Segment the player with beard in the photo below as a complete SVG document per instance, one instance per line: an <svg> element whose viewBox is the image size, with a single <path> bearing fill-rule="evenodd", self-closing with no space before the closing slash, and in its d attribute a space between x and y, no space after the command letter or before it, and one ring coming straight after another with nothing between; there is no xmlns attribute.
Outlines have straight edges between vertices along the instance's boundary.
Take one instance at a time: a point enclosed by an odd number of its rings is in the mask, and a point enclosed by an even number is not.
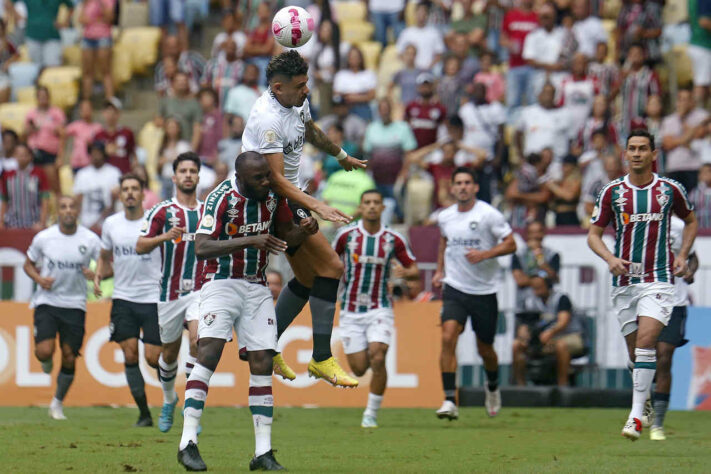
<svg viewBox="0 0 711 474"><path fill-rule="evenodd" d="M299 169L303 145L307 141L328 155L335 156L346 171L366 167L365 162L348 156L346 152L331 142L312 120L307 98L308 64L296 51L290 50L272 58L266 72L269 87L255 103L251 111L243 136L243 151L255 151L264 155L272 170L271 185L276 194L286 198L297 224L313 212L323 219L340 223L349 223L352 218L300 190ZM302 244L287 251L287 257L295 276L283 290L277 302L276 309L279 337L300 312L308 301L311 309L313 332L313 356L308 366L309 375L325 380L335 386L355 387L358 381L347 375L332 355L330 345L339 281L343 273L344 266L324 235L319 232L306 238ZM285 363L280 354L275 359L275 372L293 380L296 374Z"/></svg>
<svg viewBox="0 0 711 474"><path fill-rule="evenodd" d="M190 355L186 361L186 376L190 374L195 362L197 353L197 327L199 295L201 265L195 255L194 240L204 205L197 199L196 194L201 163L198 155L192 152L179 154L173 163L174 175L172 179L176 187L175 197L157 204L147 214L135 248L139 255L146 254L160 247L162 262L158 314L162 352L158 361L158 373L163 392L164 400L158 425L162 432L169 431L173 423L173 415L178 399L175 389L175 379L177 372L177 360L181 344L184 320L186 320L190 336Z"/></svg>
<svg viewBox="0 0 711 474"><path fill-rule="evenodd" d="M161 348L158 320L159 285L161 262L161 251L156 248L148 254L137 255L136 246L144 220L143 200L144 182L136 175L129 173L120 178L120 199L124 210L109 217L104 221L101 234L102 246L94 280L94 291L97 296L101 296L100 284L102 279L114 276L110 329L111 335L110 340L118 343L124 355L125 372L130 391L140 411L140 415L135 427L148 427L153 425L145 393L145 384L139 365L139 336L143 342L145 359L149 366L157 369Z"/></svg>

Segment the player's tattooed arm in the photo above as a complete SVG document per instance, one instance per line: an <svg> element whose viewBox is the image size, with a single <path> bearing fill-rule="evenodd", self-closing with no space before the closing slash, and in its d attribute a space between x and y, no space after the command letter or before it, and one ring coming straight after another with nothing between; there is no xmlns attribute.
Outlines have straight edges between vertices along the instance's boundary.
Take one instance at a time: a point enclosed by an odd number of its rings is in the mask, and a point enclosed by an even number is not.
<svg viewBox="0 0 711 474"><path fill-rule="evenodd" d="M342 151L340 147L332 142L322 130L311 120L305 124L306 132L306 140L320 150L332 156L339 157ZM339 158L339 162L346 171L351 171L358 168L364 169L367 165L366 161L357 159L350 156L345 156L343 159Z"/></svg>

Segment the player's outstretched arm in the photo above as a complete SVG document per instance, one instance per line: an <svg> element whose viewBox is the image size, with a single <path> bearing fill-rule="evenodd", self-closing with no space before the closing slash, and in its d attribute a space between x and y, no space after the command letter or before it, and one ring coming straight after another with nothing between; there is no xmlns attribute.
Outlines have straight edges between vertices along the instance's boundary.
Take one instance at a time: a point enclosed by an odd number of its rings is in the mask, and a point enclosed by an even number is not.
<svg viewBox="0 0 711 474"><path fill-rule="evenodd" d="M595 253L607 263L608 263L609 271L615 276L621 276L626 274L630 262L620 258L615 257L609 250L602 239L604 228L596 225L591 225L589 231L587 241L589 248Z"/></svg>
<svg viewBox="0 0 711 474"><path fill-rule="evenodd" d="M285 251L287 247L287 243L270 234L264 234L242 237L219 241L207 234L197 234L195 241L195 252L198 259L210 259L229 255L233 253L250 247L268 251L275 254Z"/></svg>
<svg viewBox="0 0 711 474"><path fill-rule="evenodd" d="M269 165L271 172L270 182L272 190L279 196L308 209L317 214L323 219L333 222L349 223L352 218L339 210L326 205L315 198L305 193L287 179L284 175L284 158L282 153L263 154Z"/></svg>
<svg viewBox="0 0 711 474"><path fill-rule="evenodd" d="M348 156L338 145L334 144L320 128L312 120L305 123L306 133L306 140L320 150L328 154L337 158L341 166L347 171L351 171L358 168L365 169L367 165L366 160L359 160L353 157Z"/></svg>

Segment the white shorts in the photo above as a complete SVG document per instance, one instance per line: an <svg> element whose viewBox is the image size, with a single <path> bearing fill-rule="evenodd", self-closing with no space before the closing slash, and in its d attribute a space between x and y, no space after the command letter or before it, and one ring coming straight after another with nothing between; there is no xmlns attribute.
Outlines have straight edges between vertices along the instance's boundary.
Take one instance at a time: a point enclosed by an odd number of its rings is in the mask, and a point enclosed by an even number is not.
<svg viewBox="0 0 711 474"><path fill-rule="evenodd" d="M666 326L668 325L673 307L674 289L673 284L662 282L640 283L622 287L613 287L612 296L613 310L617 316L623 336L630 334L637 330L637 316L647 316L658 320Z"/></svg>
<svg viewBox="0 0 711 474"><path fill-rule="evenodd" d="M390 345L394 331L394 314L392 309L388 308L381 308L362 313L342 312L339 317L339 328L344 349L345 354L351 354L367 350L369 343L378 342L385 344Z"/></svg>
<svg viewBox="0 0 711 474"><path fill-rule="evenodd" d="M707 86L711 85L711 50L690 44L687 48L687 53L692 63L693 77L693 82L695 86Z"/></svg>
<svg viewBox="0 0 711 474"><path fill-rule="evenodd" d="M158 313L161 343L169 343L177 341L182 335L184 321L190 321L197 320L199 316L198 310L199 300L199 292L192 292L173 301L158 303Z"/></svg>
<svg viewBox="0 0 711 474"><path fill-rule="evenodd" d="M200 292L200 301L198 334L199 338L215 338L231 341L233 329L238 333L240 347L246 347L247 351L270 350L277 350L277 331L275 311L271 293L268 288L262 285L237 279L228 279L210 281L203 286Z"/></svg>

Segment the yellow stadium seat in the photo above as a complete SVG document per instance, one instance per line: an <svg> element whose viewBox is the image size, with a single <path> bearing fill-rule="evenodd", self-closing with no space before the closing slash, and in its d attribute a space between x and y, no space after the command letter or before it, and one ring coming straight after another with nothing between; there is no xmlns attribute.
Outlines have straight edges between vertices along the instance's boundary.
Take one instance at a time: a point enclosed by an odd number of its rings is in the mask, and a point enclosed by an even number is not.
<svg viewBox="0 0 711 474"><path fill-rule="evenodd" d="M137 27L133 28L126 28L121 35L118 42L127 47L127 50L131 52L131 60L133 72L144 74L148 72L148 67L156 63L158 59L158 51L161 34L160 28L154 27Z"/></svg>
<svg viewBox="0 0 711 474"><path fill-rule="evenodd" d="M24 133L26 117L30 110L34 108L35 105L23 103L5 103L0 105L0 126L4 129L9 129L13 130L20 135Z"/></svg>
<svg viewBox="0 0 711 474"><path fill-rule="evenodd" d="M36 105L36 87L32 86L23 87L16 90L17 102L21 103L26 104Z"/></svg>
<svg viewBox="0 0 711 474"><path fill-rule="evenodd" d="M381 64L384 65L389 62L395 61L399 61L399 54L396 45L392 44L386 47L382 52L381 59Z"/></svg>
<svg viewBox="0 0 711 474"><path fill-rule="evenodd" d="M18 48L19 58L19 62L32 62L29 56L27 44L23 44Z"/></svg>
<svg viewBox="0 0 711 474"><path fill-rule="evenodd" d="M67 109L73 106L77 103L79 95L79 80L81 76L81 71L79 67L73 66L63 66L61 67L52 67L44 69L38 81L39 84L48 88L50 93L50 100L52 104L63 109Z"/></svg>
<svg viewBox="0 0 711 474"><path fill-rule="evenodd" d="M61 165L58 170L59 176L60 191L64 195L73 195L73 173L72 169L70 165Z"/></svg>
<svg viewBox="0 0 711 474"><path fill-rule="evenodd" d="M603 6L602 17L605 19L616 20L622 7L623 0L606 0L603 2Z"/></svg>
<svg viewBox="0 0 711 474"><path fill-rule="evenodd" d="M63 48L63 60L64 64L68 66L72 66L81 67L81 49L79 45L71 45Z"/></svg>
<svg viewBox="0 0 711 474"><path fill-rule="evenodd" d="M149 13L148 2L138 2L131 0L121 0L120 8L119 23L121 28L143 27L148 25Z"/></svg>
<svg viewBox="0 0 711 474"><path fill-rule="evenodd" d="M164 132L162 128L157 127L153 121L148 121L143 127L139 133L137 139L137 145L146 150L146 156L147 154L145 166L150 179L155 179L158 160L158 156L163 139Z"/></svg>
<svg viewBox="0 0 711 474"><path fill-rule="evenodd" d="M367 8L364 2L360 1L336 1L331 4L335 11L335 17L339 22L348 21L365 21L367 16Z"/></svg>
<svg viewBox="0 0 711 474"><path fill-rule="evenodd" d="M683 87L691 85L693 82L693 68L691 60L687 52L687 44L678 44L673 47L671 52L666 54L667 64L674 72L678 87Z"/></svg>
<svg viewBox="0 0 711 474"><path fill-rule="evenodd" d="M357 47L362 51L364 58L366 68L377 72L378 67L379 59L382 48L382 44L378 42L374 41L369 41L365 42L357 43Z"/></svg>
<svg viewBox="0 0 711 474"><path fill-rule="evenodd" d="M370 41L374 31L374 26L370 23L359 21L340 21L341 36L341 40L350 43L358 43Z"/></svg>
<svg viewBox="0 0 711 474"><path fill-rule="evenodd" d="M602 21L603 27L608 34L608 51L607 62L616 62L616 48L617 48L615 31L616 27L616 21L614 20L607 19Z"/></svg>
<svg viewBox="0 0 711 474"><path fill-rule="evenodd" d="M408 2L405 9L405 21L407 26L414 26L416 23L415 13L417 2ZM454 5L455 6L459 4L456 1Z"/></svg>
<svg viewBox="0 0 711 474"><path fill-rule="evenodd" d="M380 64L377 75L378 83L378 88L376 91L376 96L380 98L387 95L388 87L394 75L403 68L403 64L400 59L396 49L394 45L389 45L383 52L380 60Z"/></svg>
<svg viewBox="0 0 711 474"><path fill-rule="evenodd" d="M688 0L669 0L664 3L662 18L665 25L670 24L676 24L688 21Z"/></svg>
<svg viewBox="0 0 711 474"><path fill-rule="evenodd" d="M116 87L119 88L123 85L131 80L132 76L132 72L131 51L123 44L114 44L112 58L112 76Z"/></svg>

